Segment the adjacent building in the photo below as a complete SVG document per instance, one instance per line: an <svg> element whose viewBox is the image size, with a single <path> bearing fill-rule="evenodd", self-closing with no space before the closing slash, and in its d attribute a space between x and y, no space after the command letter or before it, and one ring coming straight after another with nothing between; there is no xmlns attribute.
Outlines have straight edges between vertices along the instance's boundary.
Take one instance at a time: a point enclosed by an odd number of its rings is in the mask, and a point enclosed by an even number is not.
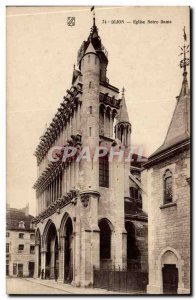
<svg viewBox="0 0 196 300"><path fill-rule="evenodd" d="M83 42L78 52L77 63L77 69L74 65L72 85L61 103L51 123L42 136L35 152L38 168L38 178L35 184L37 203L37 215L34 221L36 226L35 249L35 277L48 278L58 278L58 282L68 282L78 286L85 286L93 284L93 269L108 269L112 268L121 269L137 269L147 271L148 266L147 259L147 216L142 210L142 202L139 194L135 195L131 186L133 178L130 178L130 162L120 161L116 159L110 160L110 148L119 153L122 148L128 149L130 145L131 127L127 111L124 92L120 96L118 88L112 85L107 77L108 54L102 43L94 18L92 27L87 40ZM60 145L65 147L69 146L78 149L74 156L64 160ZM96 152L97 147L108 148L107 152L97 161L92 154ZM78 160L82 152L87 157L89 153L90 159ZM53 161L47 158L52 154ZM140 184L137 180L137 189Z"/></svg>
<svg viewBox="0 0 196 300"><path fill-rule="evenodd" d="M28 206L23 209L10 208L8 205L6 216L6 275L14 277L34 277L34 267L35 245L35 231L33 227L32 222L33 216L29 215Z"/></svg>
<svg viewBox="0 0 196 300"><path fill-rule="evenodd" d="M190 293L190 91L188 86L187 73L186 68L189 62L185 55L188 51L188 47L185 42L182 48L184 57L180 64L183 69L183 78L181 90L177 100L176 105L166 136L163 144L149 157L148 161L142 166L146 169L142 173L142 180L146 193L143 193L143 199L148 202L148 230L149 282L147 288L148 293L155 294L165 293L168 294L182 294Z"/></svg>

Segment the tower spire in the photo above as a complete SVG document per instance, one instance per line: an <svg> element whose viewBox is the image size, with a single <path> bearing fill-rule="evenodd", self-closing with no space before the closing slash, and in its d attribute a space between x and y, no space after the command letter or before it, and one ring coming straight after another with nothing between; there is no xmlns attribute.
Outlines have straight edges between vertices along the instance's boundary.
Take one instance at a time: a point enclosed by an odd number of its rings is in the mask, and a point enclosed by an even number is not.
<svg viewBox="0 0 196 300"><path fill-rule="evenodd" d="M123 145L127 147L130 146L130 142L131 126L131 122L130 124L127 108L125 98L125 89L123 86L121 93L122 91L122 96L121 100L119 116L118 117L118 121L115 127L115 137L119 139L122 143Z"/></svg>
<svg viewBox="0 0 196 300"><path fill-rule="evenodd" d="M187 37L185 29L185 27L184 25L183 32L183 42L184 42L183 46L179 46L181 50L181 54L180 52L179 56L183 56L183 58L184 59L180 60L180 68L184 69L183 70L183 80L181 94L185 95L188 91L187 71L187 66L188 66L190 62L189 58L187 58L187 54L190 52L189 49L189 45L187 45Z"/></svg>
<svg viewBox="0 0 196 300"><path fill-rule="evenodd" d="M129 123L129 118L126 104L125 97L125 88L123 87L121 92L122 94L121 102L120 106L120 110L118 122L121 123L121 122L125 122Z"/></svg>
<svg viewBox="0 0 196 300"><path fill-rule="evenodd" d="M93 11L93 27L97 26L96 25L95 22L95 7L93 5L91 8L91 11Z"/></svg>
<svg viewBox="0 0 196 300"><path fill-rule="evenodd" d="M122 91L122 97L126 96L125 95L125 88L123 86Z"/></svg>

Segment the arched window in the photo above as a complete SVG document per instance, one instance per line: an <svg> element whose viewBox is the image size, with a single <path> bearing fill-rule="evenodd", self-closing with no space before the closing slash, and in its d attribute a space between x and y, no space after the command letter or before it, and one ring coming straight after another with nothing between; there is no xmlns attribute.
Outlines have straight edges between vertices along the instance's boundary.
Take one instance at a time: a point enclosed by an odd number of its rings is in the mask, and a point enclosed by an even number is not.
<svg viewBox="0 0 196 300"><path fill-rule="evenodd" d="M173 186L172 173L169 169L167 170L166 170L163 177L164 183L164 204L166 204L172 202L173 194Z"/></svg>
<svg viewBox="0 0 196 300"><path fill-rule="evenodd" d="M111 259L111 231L110 227L108 223L105 219L104 219L99 222L100 234L100 259Z"/></svg>

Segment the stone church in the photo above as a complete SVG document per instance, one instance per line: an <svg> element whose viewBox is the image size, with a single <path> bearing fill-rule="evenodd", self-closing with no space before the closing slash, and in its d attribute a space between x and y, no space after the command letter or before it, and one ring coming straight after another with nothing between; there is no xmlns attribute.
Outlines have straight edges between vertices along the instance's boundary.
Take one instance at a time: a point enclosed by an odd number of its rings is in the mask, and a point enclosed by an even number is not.
<svg viewBox="0 0 196 300"><path fill-rule="evenodd" d="M190 92L188 84L186 68L190 61L185 57L189 47L184 42L183 51L184 58L179 65L183 68L183 77L181 90L177 100L176 105L166 136L163 144L149 157L148 162L143 165L142 180L146 192L143 196L143 199L147 198L148 206L148 230L149 282L147 288L147 292L151 294L185 294L190 293ZM186 40L185 32L184 36Z"/></svg>
<svg viewBox="0 0 196 300"><path fill-rule="evenodd" d="M118 88L112 85L107 77L108 54L102 43L93 17L93 25L87 40L83 42L78 52L77 61L77 68L74 67L71 87L66 94L49 126L41 137L35 153L37 159L38 177L34 187L36 191L37 213L34 223L36 227L35 246L35 277L46 278L58 278L58 282L69 282L77 286L85 286L93 284L93 269L116 268L126 269L135 268L142 270L147 270L147 215L142 209L140 178L134 175L141 172L137 164L130 169L130 162L120 161L116 159L110 161L108 152L97 161L90 156L90 160L84 159L77 161L77 154L73 157L64 161L60 159L52 162L47 159L49 151L59 145L76 147L79 152L88 147L92 153L96 147L114 148L116 152L123 147L127 149L130 147L131 127L126 106L124 90L121 97ZM61 151L53 156L62 157Z"/></svg>

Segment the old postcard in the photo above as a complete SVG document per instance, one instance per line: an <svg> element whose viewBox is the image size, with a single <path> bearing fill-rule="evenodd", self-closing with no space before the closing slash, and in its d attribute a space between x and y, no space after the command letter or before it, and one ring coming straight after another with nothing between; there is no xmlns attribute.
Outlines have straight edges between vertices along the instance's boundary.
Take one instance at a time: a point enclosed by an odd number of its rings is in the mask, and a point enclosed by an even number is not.
<svg viewBox="0 0 196 300"><path fill-rule="evenodd" d="M95 7L79 6L9 7L7 9L7 166L6 271L7 294L78 294L107 295L190 294L190 84L190 7Z"/></svg>

